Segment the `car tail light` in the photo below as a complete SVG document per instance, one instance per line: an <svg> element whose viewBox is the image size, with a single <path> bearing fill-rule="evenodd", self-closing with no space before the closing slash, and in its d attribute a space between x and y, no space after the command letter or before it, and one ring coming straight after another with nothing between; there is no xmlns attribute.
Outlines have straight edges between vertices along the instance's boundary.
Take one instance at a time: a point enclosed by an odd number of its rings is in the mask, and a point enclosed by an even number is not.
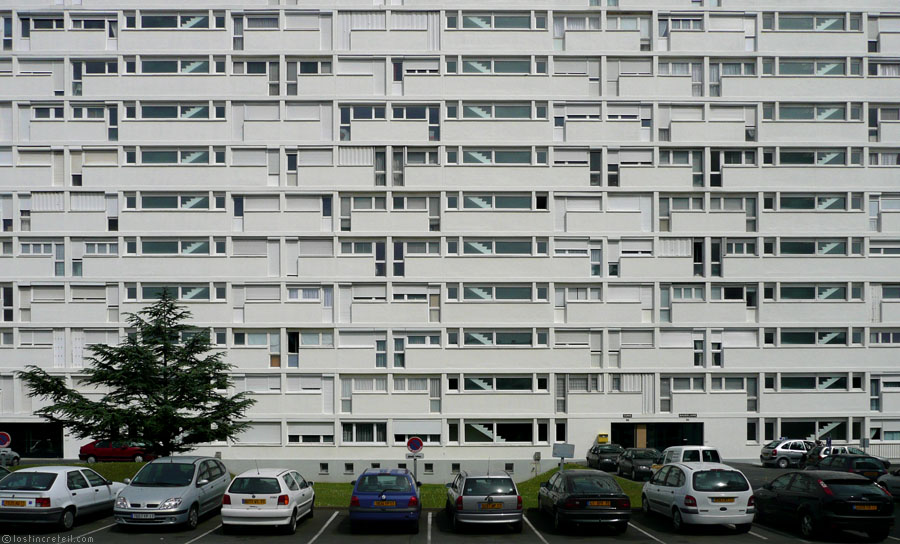
<svg viewBox="0 0 900 544"><path fill-rule="evenodd" d="M826 494L830 496L834 496L834 493L826 483L822 480L818 480L818 483L822 489Z"/></svg>
<svg viewBox="0 0 900 544"><path fill-rule="evenodd" d="M289 503L289 499L288 495L281 495L278 497L277 504L280 505L288 505Z"/></svg>
<svg viewBox="0 0 900 544"><path fill-rule="evenodd" d="M690 495L686 495L684 499L684 505L690 507L696 507L697 503L696 498Z"/></svg>
<svg viewBox="0 0 900 544"><path fill-rule="evenodd" d="M756 506L755 505L755 496L751 495L748 500L747 506L750 507Z"/></svg>
<svg viewBox="0 0 900 544"><path fill-rule="evenodd" d="M462 510L463 508L463 500L462 496L458 496L456 502L456 509L458 510Z"/></svg>
<svg viewBox="0 0 900 544"><path fill-rule="evenodd" d="M230 495L226 494L223 495L222 504L225 505L231 505L231 500Z"/></svg>
<svg viewBox="0 0 900 544"><path fill-rule="evenodd" d="M523 508L523 500L521 495L517 495L517 510L522 510Z"/></svg>
<svg viewBox="0 0 900 544"><path fill-rule="evenodd" d="M35 505L38 507L50 507L51 505L51 499L48 497L39 497L35 499Z"/></svg>
<svg viewBox="0 0 900 544"><path fill-rule="evenodd" d="M618 499L616 502L618 508L623 509L629 510L631 507L630 499L629 498L625 498L623 499Z"/></svg>
<svg viewBox="0 0 900 544"><path fill-rule="evenodd" d="M409 499L407 507L417 507L419 503L418 498L412 495Z"/></svg>
<svg viewBox="0 0 900 544"><path fill-rule="evenodd" d="M354 495L354 496L351 497L350 506L353 507L358 507L360 506L360 502L358 497Z"/></svg>
<svg viewBox="0 0 900 544"><path fill-rule="evenodd" d="M581 507L581 501L574 499L567 499L564 503L564 508L570 509L574 508L578 508Z"/></svg>
<svg viewBox="0 0 900 544"><path fill-rule="evenodd" d="M876 482L876 486L878 486L881 490L883 492L889 497L892 497L892 495L888 489L886 485L880 482Z"/></svg>

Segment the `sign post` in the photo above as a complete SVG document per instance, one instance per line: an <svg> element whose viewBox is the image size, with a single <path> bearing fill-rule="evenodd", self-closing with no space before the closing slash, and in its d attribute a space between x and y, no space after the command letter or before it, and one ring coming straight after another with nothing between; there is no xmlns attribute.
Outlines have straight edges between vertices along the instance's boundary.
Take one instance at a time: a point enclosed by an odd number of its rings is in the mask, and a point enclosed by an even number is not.
<svg viewBox="0 0 900 544"><path fill-rule="evenodd" d="M413 459L413 466L414 478L417 485L419 481L417 471L417 460L424 457L424 453L421 453L424 446L424 443L422 439L414 436L409 438L407 442L407 447L410 453L406 454L406 459Z"/></svg>
<svg viewBox="0 0 900 544"><path fill-rule="evenodd" d="M0 448L9 448L11 443L11 438L9 434L5 432L0 432ZM7 465L7 455L3 454L4 455L0 455L0 465L5 466Z"/></svg>
<svg viewBox="0 0 900 544"><path fill-rule="evenodd" d="M564 467L564 458L574 458L574 444L562 443L553 444L552 455L559 458L559 471L563 473Z"/></svg>

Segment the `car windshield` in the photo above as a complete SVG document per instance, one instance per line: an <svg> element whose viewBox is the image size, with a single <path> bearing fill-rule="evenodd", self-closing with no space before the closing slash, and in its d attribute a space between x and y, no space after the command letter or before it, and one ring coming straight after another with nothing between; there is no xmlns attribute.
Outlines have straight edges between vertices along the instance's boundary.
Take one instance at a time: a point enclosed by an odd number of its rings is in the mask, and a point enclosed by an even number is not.
<svg viewBox="0 0 900 544"><path fill-rule="evenodd" d="M636 459L648 459L653 460L657 458L660 454L657 450L635 450L633 453L633 457Z"/></svg>
<svg viewBox="0 0 900 544"><path fill-rule="evenodd" d="M778 445L782 443L782 441L776 440L777 441L772 441L766 444L765 444L764 448L773 449L777 447Z"/></svg>
<svg viewBox="0 0 900 544"><path fill-rule="evenodd" d="M164 462L162 463L152 463L147 465L136 475L131 484L137 486L181 487L189 485L192 481L195 468L193 464L181 463L172 463Z"/></svg>
<svg viewBox="0 0 900 544"><path fill-rule="evenodd" d="M411 492L411 484L409 479L402 475L381 474L371 475L363 475L359 480L357 484L357 492L365 493L394 492Z"/></svg>
<svg viewBox="0 0 900 544"><path fill-rule="evenodd" d="M607 445L605 446L596 446L596 453L618 453L623 450L618 446Z"/></svg>
<svg viewBox="0 0 900 544"><path fill-rule="evenodd" d="M58 475L52 473L32 472L17 472L4 477L0 482L0 490L47 491L53 484Z"/></svg>
<svg viewBox="0 0 900 544"><path fill-rule="evenodd" d="M232 483L229 489L229 493L244 494L256 494L279 493L281 489L278 480L275 478L251 477L238 477Z"/></svg>
<svg viewBox="0 0 900 544"><path fill-rule="evenodd" d="M617 483L610 477L606 477L594 475L571 475L566 478L566 490L571 493L616 493L621 491Z"/></svg>
<svg viewBox="0 0 900 544"><path fill-rule="evenodd" d="M701 460L704 462L712 462L717 463L721 462L717 450L684 450L682 462L700 462Z"/></svg>
<svg viewBox="0 0 900 544"><path fill-rule="evenodd" d="M750 489L749 485L745 477L741 473L736 471L716 470L700 471L694 473L693 478L693 488L697 491L716 492L723 491L727 492L738 491L746 491Z"/></svg>
<svg viewBox="0 0 900 544"><path fill-rule="evenodd" d="M871 482L858 480L832 480L830 479L825 481L826 484L836 497L844 499L852 497L857 497L865 495L869 495L884 496L884 494L878 486Z"/></svg>
<svg viewBox="0 0 900 544"><path fill-rule="evenodd" d="M517 493L513 482L510 478L485 478L471 477L465 479L463 494L466 495L513 495Z"/></svg>
<svg viewBox="0 0 900 544"><path fill-rule="evenodd" d="M848 446L847 451L852 454L859 454L863 455L867 453L866 452L858 448L854 447L849 447Z"/></svg>
<svg viewBox="0 0 900 544"><path fill-rule="evenodd" d="M884 470L882 463L878 460L874 458L864 458L860 459L853 459L853 467L857 469L868 470Z"/></svg>

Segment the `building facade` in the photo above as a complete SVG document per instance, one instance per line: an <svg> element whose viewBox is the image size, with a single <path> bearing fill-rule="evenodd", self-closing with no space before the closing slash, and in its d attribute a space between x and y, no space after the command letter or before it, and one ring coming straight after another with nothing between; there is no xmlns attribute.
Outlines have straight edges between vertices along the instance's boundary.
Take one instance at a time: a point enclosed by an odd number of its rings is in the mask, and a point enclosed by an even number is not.
<svg viewBox="0 0 900 544"><path fill-rule="evenodd" d="M32 363L78 384L91 344L118 342L127 332L124 316L150 303L169 286L235 366L235 390L252 393L251 428L236 441L200 448L235 463L292 463L317 480L345 478L372 464L402 465L407 437L420 436L426 443L423 478L441 480L462 466L508 468L523 476L550 462L554 442L573 442L580 456L601 432L625 446L701 443L717 446L727 458L754 458L765 441L782 436L857 443L866 438L881 455L900 457L900 259L900 12L893 1L821 2L720 0L574 0L485 2L410 0L338 1L0 0L0 430L10 431L22 455L76 455L79 443L33 415L41 401L29 398L14 372Z"/></svg>

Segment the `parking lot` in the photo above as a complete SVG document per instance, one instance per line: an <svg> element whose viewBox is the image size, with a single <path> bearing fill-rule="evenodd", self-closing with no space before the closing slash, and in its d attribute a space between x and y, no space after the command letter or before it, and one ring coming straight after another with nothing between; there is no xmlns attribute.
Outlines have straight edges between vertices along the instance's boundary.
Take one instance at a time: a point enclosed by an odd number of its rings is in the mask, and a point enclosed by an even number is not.
<svg viewBox="0 0 900 544"><path fill-rule="evenodd" d="M561 533L554 530L549 519L533 509L526 512L526 523L521 534L516 534L506 527L473 528L460 534L451 531L443 511L425 511L422 516L419 533L396 532L389 526L373 526L362 533L352 534L346 509L317 508L314 517L301 522L295 535L288 536L266 528L241 530L224 535L219 515L205 516L194 531L152 527L127 529L115 526L111 516L98 516L79 521L70 533L57 533L53 528L36 526L5 526L0 544L19 542L42 542L35 538L28 539L28 535L60 538L55 542L80 542L142 544L196 544L276 541L309 544L341 544L352 541L379 543L472 543L516 542L539 544L586 541L601 538L630 543L660 544L703 543L753 543L757 544L804 543L796 527L755 524L749 533L737 534L729 527L693 527L682 533L675 533L668 520L656 515L647 516L636 510L626 534L614 536L610 531L592 526L576 528ZM787 471L739 463L729 463L744 472L755 488ZM825 542L852 543L865 541L863 534L845 532L830 536ZM888 542L900 540L900 529L895 525ZM44 542L54 542L49 538Z"/></svg>

